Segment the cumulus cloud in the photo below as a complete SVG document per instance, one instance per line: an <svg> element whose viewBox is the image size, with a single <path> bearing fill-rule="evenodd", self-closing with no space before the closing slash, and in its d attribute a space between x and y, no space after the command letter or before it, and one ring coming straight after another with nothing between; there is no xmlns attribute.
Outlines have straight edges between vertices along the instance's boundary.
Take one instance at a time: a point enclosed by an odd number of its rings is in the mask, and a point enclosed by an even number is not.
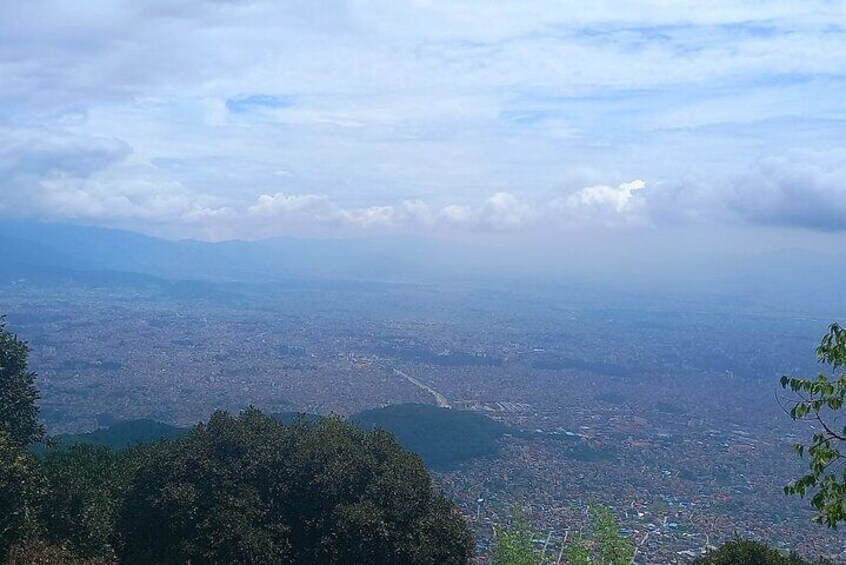
<svg viewBox="0 0 846 565"><path fill-rule="evenodd" d="M345 208L324 195L264 195L248 210L272 216L285 217L298 216L314 222L361 228L419 228L423 229L502 232L524 230L654 227L673 225L758 225L831 231L846 230L846 169L839 155L823 157L805 154L757 160L741 171L718 176L692 177L649 184L640 179L613 185L600 184L587 186L549 200L526 200L508 192L498 192L476 203L454 203L437 206L419 200L403 202L399 205L379 205L363 208Z"/></svg>
<svg viewBox="0 0 846 565"><path fill-rule="evenodd" d="M235 237L262 225L265 234L317 225L326 230L445 230L499 232L596 226L611 227L724 222L843 230L842 169L763 159L741 173L732 174L757 154L782 154L795 147L823 148L841 143L846 103L838 93L846 73L846 21L840 4L823 0L714 1L706 10L695 0L593 3L550 0L535 2L419 2L411 0L296 0L291 2L192 0L82 3L7 0L0 22L0 213L98 221L171 223L175 234L195 235L194 226L221 225ZM566 191L559 184L584 167L599 172ZM172 171L161 163L190 164Z"/></svg>
<svg viewBox="0 0 846 565"><path fill-rule="evenodd" d="M645 225L649 223L645 200L642 195L647 185L643 180L638 179L614 186L606 185L594 185L583 188L568 196L555 199L549 203L548 208L553 215L553 219L562 220L567 223L585 226L626 226Z"/></svg>
<svg viewBox="0 0 846 565"><path fill-rule="evenodd" d="M121 140L73 135L63 132L40 130L2 130L0 136L0 213L53 219L75 219L108 222L135 220L160 223L180 223L213 222L232 215L232 209L212 205L213 199L193 193L176 181L156 177L148 170L140 170L124 163L132 152L131 147Z"/></svg>
<svg viewBox="0 0 846 565"><path fill-rule="evenodd" d="M846 168L842 154L819 155L804 153L781 157L773 157L756 160L742 171L720 176L694 177L657 184L654 189L644 193L645 205L653 222L659 225L670 224L719 224L724 223L812 229L827 231L846 230Z"/></svg>
<svg viewBox="0 0 846 565"><path fill-rule="evenodd" d="M744 221L759 224L829 230L846 230L846 167L842 164L835 166L827 166L805 159L768 158L757 161L748 171L731 181L727 206Z"/></svg>
<svg viewBox="0 0 846 565"><path fill-rule="evenodd" d="M0 145L0 181L6 189L0 192L0 211L17 215L119 224L122 220L183 227L195 236L210 233L251 236L281 233L440 232L506 232L608 228L659 227L670 225L758 225L831 231L846 230L846 170L840 155L823 156L807 154L757 160L741 171L721 176L691 177L649 184L639 179L617 184L593 184L546 199L523 198L512 192L500 191L475 202L440 202L417 199L392 203L376 202L363 206L351 206L326 194L287 192L261 194L252 201L225 199L189 189L181 183L125 163L132 149L118 140L70 137L54 134L31 144L5 142Z"/></svg>
<svg viewBox="0 0 846 565"><path fill-rule="evenodd" d="M332 209L332 205L325 196L321 196L309 194L299 195L291 195L283 193L277 193L273 195L264 194L260 196L255 204L249 207L248 212L255 215L262 216L287 215L292 213L317 212L324 211Z"/></svg>
<svg viewBox="0 0 846 565"><path fill-rule="evenodd" d="M361 208L346 208L325 196L311 194L293 195L289 194L263 195L252 205L247 208L248 213L283 222L306 222L364 229L454 230L468 232L504 232L545 228L582 228L594 225L621 225L633 223L636 208L626 201L636 191L646 186L642 181L634 181L615 187L598 185L585 188L568 197L545 202L524 201L509 192L498 192L475 204L448 204L438 207L420 200L406 201L398 205L379 205Z"/></svg>
<svg viewBox="0 0 846 565"><path fill-rule="evenodd" d="M0 178L7 182L20 178L60 176L86 177L126 158L131 152L129 145L119 140L55 132L45 129L1 129L0 134Z"/></svg>

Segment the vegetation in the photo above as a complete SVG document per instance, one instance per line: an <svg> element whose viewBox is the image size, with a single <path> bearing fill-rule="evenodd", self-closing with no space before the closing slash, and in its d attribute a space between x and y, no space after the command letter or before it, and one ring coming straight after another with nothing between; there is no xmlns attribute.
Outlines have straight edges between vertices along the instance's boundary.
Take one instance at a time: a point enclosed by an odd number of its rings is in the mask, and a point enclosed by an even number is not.
<svg viewBox="0 0 846 565"><path fill-rule="evenodd" d="M579 534L569 542L561 541L564 545L561 550L565 556L567 565L630 565L634 555L634 548L628 539L620 534L619 527L608 508L600 506L590 506L591 530L590 534ZM493 565L544 565L551 561L544 552L545 548L539 551L535 548L535 537L523 517L522 513L518 511L515 515L510 528L497 530L495 544L492 551Z"/></svg>
<svg viewBox="0 0 846 565"><path fill-rule="evenodd" d="M694 565L811 565L811 563L802 559L795 554L784 554L762 543L737 539L725 543L718 549L709 553L693 562ZM817 561L816 563L821 564L825 561Z"/></svg>
<svg viewBox="0 0 846 565"><path fill-rule="evenodd" d="M534 550L534 535L521 511L518 507L513 513L512 521L509 528L502 528L495 531L495 543L492 549L492 559L493 565L542 565L544 557Z"/></svg>
<svg viewBox="0 0 846 565"><path fill-rule="evenodd" d="M347 563L427 565L446 564L465 565L472 554L472 535L450 502L435 491L420 459L402 449L387 431L367 431L335 417L285 426L252 408L236 417L221 411L179 438L118 450L85 444L48 448L39 460L30 458L32 474L14 484L40 486L30 510L32 528L10 535L7 545L18 544L8 556L37 555L43 563L76 562L58 560L63 554L95 562L176 564L193 563ZM9 488L21 497L27 492Z"/></svg>
<svg viewBox="0 0 846 565"><path fill-rule="evenodd" d="M132 446L159 441L165 439L176 439L187 433L188 429L178 427L147 419L123 421L116 422L108 427L88 433L63 435L52 438L54 443L66 446L82 444L107 447L111 449L122 450Z"/></svg>
<svg viewBox="0 0 846 565"><path fill-rule="evenodd" d="M510 429L506 426L477 413L439 408L429 405L405 404L364 411L350 417L350 421L366 429L383 429L392 433L402 447L420 456L428 468L442 469L449 468L473 458L495 455L498 451L498 439ZM150 420L133 420L114 423L108 427L89 433L62 435L51 438L51 443L66 446L82 443L122 450L132 446L168 439L178 439L189 430ZM274 419L284 425L291 426L300 423L315 424L321 420L321 416L291 412L272 414ZM589 451L574 453L574 458L599 457L607 455Z"/></svg>
<svg viewBox="0 0 846 565"><path fill-rule="evenodd" d="M821 372L814 378L806 379L784 376L781 380L781 386L795 394L798 399L789 411L792 419L813 422L815 431L809 443L796 443L793 448L800 457L808 456L809 472L785 487L785 493L798 495L802 497L812 493L811 503L817 512L816 520L831 527L846 520L846 462L843 449L846 444L846 426L836 420L841 415L846 397L846 372L842 372L846 364L846 329L834 322L816 350L819 361L829 367L828 374Z"/></svg>
<svg viewBox="0 0 846 565"><path fill-rule="evenodd" d="M42 497L39 512L39 523L42 529L41 538L56 547L60 547L78 557L113 560L115 556L116 531L115 527L118 511L125 492L135 459L107 448L88 445L77 445L69 447L50 450L41 459L40 470L46 487Z"/></svg>
<svg viewBox="0 0 846 565"><path fill-rule="evenodd" d="M351 420L367 429L380 428L393 433L402 447L419 455L428 467L440 469L449 468L472 458L495 455L499 448L497 440L508 431L507 427L480 414L420 404L403 404L365 411L353 416Z"/></svg>
<svg viewBox="0 0 846 565"><path fill-rule="evenodd" d="M43 428L39 422L37 405L38 393L34 384L34 374L28 370L28 348L25 342L6 330L4 318L0 318L0 510L0 558L13 542L38 534L38 525L35 517L37 500L43 487L35 467L35 463L27 448L43 437Z"/></svg>
<svg viewBox="0 0 846 565"><path fill-rule="evenodd" d="M112 560L96 558L92 559L78 558L67 548L63 546L51 545L45 542L36 540L17 545L12 548L7 556L5 565L113 565Z"/></svg>
<svg viewBox="0 0 846 565"><path fill-rule="evenodd" d="M288 427L252 408L237 416L217 411L210 420L177 437L128 448L138 436L121 429L103 441L125 449L120 451L101 445L50 445L38 458L30 454L33 443L41 438L33 376L26 368L27 346L0 326L2 396L0 422L0 563L55 565L100 565L120 563L234 563L466 565L472 555L472 535L452 504L434 490L420 458L403 450L389 433L381 430L367 431L334 417L313 422L303 419ZM143 429L158 434L164 429L149 425Z"/></svg>
<svg viewBox="0 0 846 565"><path fill-rule="evenodd" d="M5 329L5 318L0 317L0 433L10 445L18 447L26 447L40 440L43 435L43 428L38 419L38 409L36 403L39 396L34 383L35 374L28 370L28 345Z"/></svg>
<svg viewBox="0 0 846 565"><path fill-rule="evenodd" d="M465 564L471 555L471 535L450 503L432 490L430 479L419 459L401 449L389 434L381 431L367 432L336 418L286 427L253 408L236 417L220 412L178 441L160 443L146 450L122 506L118 528L124 537L119 552L122 561L132 563L276 563Z"/></svg>

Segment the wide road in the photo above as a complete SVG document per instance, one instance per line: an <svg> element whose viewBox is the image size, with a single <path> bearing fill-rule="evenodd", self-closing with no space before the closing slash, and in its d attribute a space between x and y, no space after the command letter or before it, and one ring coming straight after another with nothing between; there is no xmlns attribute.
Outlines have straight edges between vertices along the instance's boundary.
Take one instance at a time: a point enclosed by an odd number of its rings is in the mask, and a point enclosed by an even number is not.
<svg viewBox="0 0 846 565"><path fill-rule="evenodd" d="M396 375L402 377L416 386L430 393L435 399L437 406L444 408L452 408L446 397L430 386L398 369L394 368L393 370Z"/></svg>

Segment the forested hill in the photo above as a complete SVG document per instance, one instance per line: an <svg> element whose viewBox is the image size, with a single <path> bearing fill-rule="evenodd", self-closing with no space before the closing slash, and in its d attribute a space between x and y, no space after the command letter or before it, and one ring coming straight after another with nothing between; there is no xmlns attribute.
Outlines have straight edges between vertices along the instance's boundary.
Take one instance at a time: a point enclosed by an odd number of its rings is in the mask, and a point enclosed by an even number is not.
<svg viewBox="0 0 846 565"><path fill-rule="evenodd" d="M405 449L417 453L429 468L448 468L472 458L495 455L498 451L498 439L508 431L508 427L481 414L420 404L400 404L362 412L351 417L352 421L365 428L381 428L392 432L398 441Z"/></svg>
<svg viewBox="0 0 846 565"><path fill-rule="evenodd" d="M510 428L481 414L420 404L402 404L369 410L351 416L349 420L365 429L382 428L392 433L402 447L417 454L430 469L443 469L453 467L461 462L479 457L496 455L498 451L498 440ZM119 422L90 433L60 435L52 439L61 445L80 443L123 449L133 445L148 443L163 439L175 439L187 433L188 429L146 419ZM320 418L313 414L300 414L289 412L272 415L282 424L290 425L301 419L307 423L313 423Z"/></svg>

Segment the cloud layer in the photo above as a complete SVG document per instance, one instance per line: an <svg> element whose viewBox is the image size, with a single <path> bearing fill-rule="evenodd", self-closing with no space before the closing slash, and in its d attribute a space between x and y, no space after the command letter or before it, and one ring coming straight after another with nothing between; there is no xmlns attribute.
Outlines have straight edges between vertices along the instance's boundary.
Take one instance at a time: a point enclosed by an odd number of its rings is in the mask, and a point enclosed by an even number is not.
<svg viewBox="0 0 846 565"><path fill-rule="evenodd" d="M527 2L340 0L174 0L137 3L108 0L86 3L9 0L0 11L0 214L79 220L202 237L249 237L279 233L326 234L381 230L474 232L722 224L846 230L842 133L846 125L846 14L839 2L775 0L741 2L716 0L706 8L694 1Z"/></svg>
<svg viewBox="0 0 846 565"><path fill-rule="evenodd" d="M132 148L116 140L49 135L42 131L17 132L0 140L0 214L112 224L179 225L191 235L203 237L255 237L279 234L314 233L345 234L367 232L441 233L445 232L480 233L701 225L757 225L835 231L846 230L846 161L841 153L820 154L798 153L786 157L758 159L738 172L720 176L696 177L651 183L638 179L616 184L595 184L562 190L548 198L522 198L513 192L499 191L480 199L395 200L352 206L325 194L279 191L244 197L224 197L195 191L153 167L145 167L132 162Z"/></svg>

